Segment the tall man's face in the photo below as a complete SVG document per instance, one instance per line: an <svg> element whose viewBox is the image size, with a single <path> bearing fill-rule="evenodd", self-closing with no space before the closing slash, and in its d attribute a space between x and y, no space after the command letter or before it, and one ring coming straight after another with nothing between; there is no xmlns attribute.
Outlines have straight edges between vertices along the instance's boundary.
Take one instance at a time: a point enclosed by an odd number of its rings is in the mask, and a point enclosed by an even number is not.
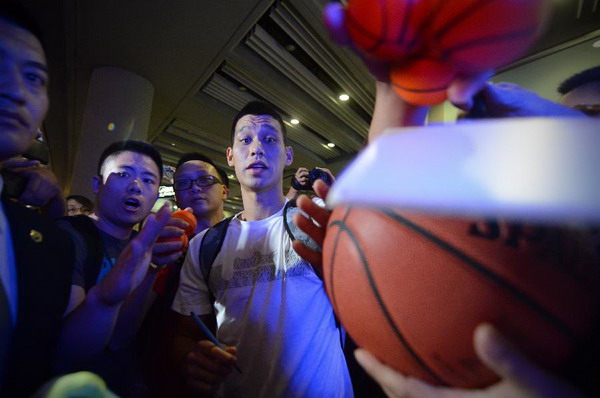
<svg viewBox="0 0 600 398"><path fill-rule="evenodd" d="M284 145L282 129L278 121L269 115L245 115L236 123L233 145L227 149L227 163L235 168L237 178L243 189L259 192L282 186L283 168L292 164L293 158L292 148Z"/></svg>
<svg viewBox="0 0 600 398"><path fill-rule="evenodd" d="M48 78L45 55L42 46L36 37L29 32L0 18L0 160L21 154L27 149L35 137L48 109L48 101L47 90Z"/></svg>
<svg viewBox="0 0 600 398"><path fill-rule="evenodd" d="M181 165L175 173L174 178L175 195L177 206L182 209L191 207L196 218L201 218L209 216L220 210L228 194L228 190L221 180L216 168L210 164L200 160L191 160ZM177 186L185 187L189 186L189 188L183 189L178 189Z"/></svg>
<svg viewBox="0 0 600 398"><path fill-rule="evenodd" d="M106 158L101 169L101 176L94 177L93 183L96 196L96 206L94 212L98 217L104 219L114 225L129 228L142 221L150 212L158 196L160 177L158 166L149 156L137 152L123 151Z"/></svg>

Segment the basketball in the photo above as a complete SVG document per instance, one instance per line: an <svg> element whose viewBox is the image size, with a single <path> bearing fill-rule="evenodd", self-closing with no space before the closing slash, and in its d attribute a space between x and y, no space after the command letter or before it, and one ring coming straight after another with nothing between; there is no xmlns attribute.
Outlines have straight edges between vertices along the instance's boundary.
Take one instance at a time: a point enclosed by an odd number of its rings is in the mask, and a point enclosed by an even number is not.
<svg viewBox="0 0 600 398"><path fill-rule="evenodd" d="M193 213L183 210L177 210L172 213L171 216L172 217L181 219L188 223L188 227L185 230L185 234L189 237L193 235L197 226L197 221Z"/></svg>
<svg viewBox="0 0 600 398"><path fill-rule="evenodd" d="M590 337L597 301L593 289L562 265L531 250L508 246L498 240L485 239L470 233L471 222L462 219L426 216L389 210L379 210L355 207L336 207L330 219L323 249L323 271L327 292L341 322L358 345L369 350L383 362L401 372L434 384L465 388L485 387L497 381L497 376L479 361L473 347L473 331L479 323L488 322L494 325L512 342L535 362L552 371L559 372Z"/></svg>
<svg viewBox="0 0 600 398"><path fill-rule="evenodd" d="M390 76L392 85L396 93L407 102L417 105L431 105L443 102L447 97L447 88L456 76L456 72L450 67L438 61L427 59L419 59L405 65L401 64L392 68Z"/></svg>
<svg viewBox="0 0 600 398"><path fill-rule="evenodd" d="M550 4L547 0L492 0L488 1L470 0L451 1L429 0L349 0L345 14L345 23L348 34L355 46L369 56L380 60L393 62L397 65L392 70L392 81L396 87L405 87L397 80L402 79L414 84L423 79L422 87L412 90L396 89L403 99L417 105L431 105L444 101L447 96L432 91L442 91L440 82L448 80L445 72L452 70L458 75L471 75L506 65L523 54L540 34L547 18ZM423 68L423 63L438 64L442 74L438 77L422 71L435 72L432 68ZM400 70L407 76L400 77Z"/></svg>

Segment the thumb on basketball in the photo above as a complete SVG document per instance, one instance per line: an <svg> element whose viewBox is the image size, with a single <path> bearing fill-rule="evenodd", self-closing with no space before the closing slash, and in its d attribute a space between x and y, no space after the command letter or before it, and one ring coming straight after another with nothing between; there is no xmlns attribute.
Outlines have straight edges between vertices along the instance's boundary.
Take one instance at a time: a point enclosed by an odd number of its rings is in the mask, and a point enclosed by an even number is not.
<svg viewBox="0 0 600 398"><path fill-rule="evenodd" d="M476 352L483 363L502 378L504 383L508 382L519 387L524 396L549 397L559 396L580 397L580 393L567 384L536 365L508 341L490 324L481 324L474 331L474 344Z"/></svg>
<svg viewBox="0 0 600 398"><path fill-rule="evenodd" d="M473 97L486 86L486 83L492 75L493 71L488 69L487 71L483 71L477 74L466 76L459 76L452 82L447 91L448 99L452 104L461 109L467 111L472 107L473 101Z"/></svg>

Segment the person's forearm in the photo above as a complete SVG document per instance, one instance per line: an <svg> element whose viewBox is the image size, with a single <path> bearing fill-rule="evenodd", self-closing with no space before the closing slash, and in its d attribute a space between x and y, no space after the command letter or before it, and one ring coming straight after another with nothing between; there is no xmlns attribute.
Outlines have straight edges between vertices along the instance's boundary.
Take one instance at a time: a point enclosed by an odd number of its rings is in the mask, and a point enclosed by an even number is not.
<svg viewBox="0 0 600 398"><path fill-rule="evenodd" d="M119 350L126 346L133 340L139 329L148 310L156 297L152 292L157 273L156 271L149 271L143 281L127 299L121 308L116 324L108 345L110 350Z"/></svg>
<svg viewBox="0 0 600 398"><path fill-rule="evenodd" d="M412 105L405 102L395 93L390 83L376 81L376 98L373 116L368 135L369 142L373 141L386 129L392 127L415 126L423 125L428 111L428 107Z"/></svg>
<svg viewBox="0 0 600 398"><path fill-rule="evenodd" d="M88 293L84 301L64 319L59 345L57 366L60 372L65 372L75 370L102 352L106 347L115 326L121 305L108 306L99 300L94 287Z"/></svg>
<svg viewBox="0 0 600 398"><path fill-rule="evenodd" d="M295 199L298 192L295 188L291 187L290 187L286 195L285 195L287 199L291 200Z"/></svg>

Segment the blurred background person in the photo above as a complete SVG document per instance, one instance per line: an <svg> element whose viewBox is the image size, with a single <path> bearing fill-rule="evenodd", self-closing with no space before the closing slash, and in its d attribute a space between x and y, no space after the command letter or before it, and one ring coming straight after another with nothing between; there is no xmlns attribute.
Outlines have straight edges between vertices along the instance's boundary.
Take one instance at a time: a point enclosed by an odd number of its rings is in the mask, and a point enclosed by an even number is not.
<svg viewBox="0 0 600 398"><path fill-rule="evenodd" d="M84 196L80 195L71 195L66 198L67 204L67 216L85 215L89 215L93 211L94 205L93 201Z"/></svg>

